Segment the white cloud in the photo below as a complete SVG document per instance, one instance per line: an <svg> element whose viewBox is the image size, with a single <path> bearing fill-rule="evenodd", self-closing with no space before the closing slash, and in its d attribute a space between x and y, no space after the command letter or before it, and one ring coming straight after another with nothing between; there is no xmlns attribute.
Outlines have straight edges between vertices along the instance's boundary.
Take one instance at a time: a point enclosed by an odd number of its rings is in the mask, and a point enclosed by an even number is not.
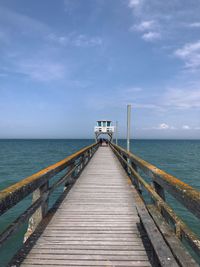
<svg viewBox="0 0 200 267"><path fill-rule="evenodd" d="M67 45L69 42L69 37L65 36L57 36L56 34L52 33L48 35L47 38L49 41L52 41L61 45Z"/></svg>
<svg viewBox="0 0 200 267"><path fill-rule="evenodd" d="M163 130L169 129L171 127L169 125L165 123L161 123L158 127L158 129Z"/></svg>
<svg viewBox="0 0 200 267"><path fill-rule="evenodd" d="M131 30L136 31L142 32L145 31L154 29L156 26L156 22L154 20L150 20L148 21L142 21L141 23L133 25L131 28Z"/></svg>
<svg viewBox="0 0 200 267"><path fill-rule="evenodd" d="M70 34L66 36L57 36L56 34L52 33L47 36L48 40L64 46L69 45L70 45L78 47L92 47L101 45L103 42L103 40L98 36L89 36L82 34L78 35L72 34Z"/></svg>
<svg viewBox="0 0 200 267"><path fill-rule="evenodd" d="M189 27L194 28L200 28L200 22L196 22L188 24Z"/></svg>
<svg viewBox="0 0 200 267"><path fill-rule="evenodd" d="M185 62L185 66L186 68L195 69L200 67L200 40L197 41L197 42L185 44L182 48L177 49L174 53L175 56L181 59Z"/></svg>
<svg viewBox="0 0 200 267"><path fill-rule="evenodd" d="M190 126L186 125L184 125L183 124L182 129L187 130L191 129Z"/></svg>
<svg viewBox="0 0 200 267"><path fill-rule="evenodd" d="M168 124L164 123L161 123L161 125L160 123L158 127L154 127L154 129L161 130L176 130L177 128Z"/></svg>
<svg viewBox="0 0 200 267"><path fill-rule="evenodd" d="M143 1L141 0L129 0L128 3L128 7L131 8L135 8L142 4Z"/></svg>
<svg viewBox="0 0 200 267"><path fill-rule="evenodd" d="M130 29L132 31L142 32L142 39L146 41L150 41L151 42L156 40L161 39L161 34L159 30L160 30L159 24L154 20L145 20L137 24L133 25Z"/></svg>
<svg viewBox="0 0 200 267"><path fill-rule="evenodd" d="M161 34L159 32L155 32L149 31L151 32L144 33L142 36L142 38L146 41L147 41L151 42L156 40L161 39Z"/></svg>
<svg viewBox="0 0 200 267"><path fill-rule="evenodd" d="M159 124L158 126L154 127L148 127L142 129L144 130L176 130L177 128L173 126L169 126L171 125L164 123Z"/></svg>

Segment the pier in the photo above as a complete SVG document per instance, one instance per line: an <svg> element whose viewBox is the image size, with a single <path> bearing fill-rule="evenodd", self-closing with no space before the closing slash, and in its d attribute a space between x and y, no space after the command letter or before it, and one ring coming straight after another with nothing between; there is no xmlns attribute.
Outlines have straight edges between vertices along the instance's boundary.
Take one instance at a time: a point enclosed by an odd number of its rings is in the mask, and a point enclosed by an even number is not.
<svg viewBox="0 0 200 267"><path fill-rule="evenodd" d="M200 255L200 241L197 235L183 222L169 205L166 196L166 192L175 198L199 219L200 217L200 192L131 153L111 142L106 146L102 146L97 142L52 165L0 192L0 209L1 215L20 202L27 196L32 194L32 204L12 223L0 235L0 246L8 241L11 236L15 235L22 225L28 221L28 227L22 247L10 261L9 266L22 266L26 267L41 266L153 266L200 266L197 262ZM48 201L49 197L58 186L63 188L55 204L49 208ZM57 176L59 177L51 182Z"/></svg>

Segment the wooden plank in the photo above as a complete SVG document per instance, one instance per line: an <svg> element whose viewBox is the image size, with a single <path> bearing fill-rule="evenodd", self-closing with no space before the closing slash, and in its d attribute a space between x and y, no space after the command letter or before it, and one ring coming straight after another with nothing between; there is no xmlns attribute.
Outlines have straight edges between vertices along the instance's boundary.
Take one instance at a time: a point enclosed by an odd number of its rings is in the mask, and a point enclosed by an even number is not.
<svg viewBox="0 0 200 267"><path fill-rule="evenodd" d="M24 261L21 266L27 266L29 267L38 265L43 266L122 266L151 266L147 253L149 248L144 248L140 232L138 228L139 218L135 207L132 190L129 184L124 171L109 147L105 147L98 149L91 161L83 171L78 180L65 199L57 211L53 218Z"/></svg>
<svg viewBox="0 0 200 267"><path fill-rule="evenodd" d="M153 247L156 255L158 259L161 266L166 267L176 267L180 266L177 262L175 258L160 232L156 226L152 218L148 212L141 198L138 194L134 194L137 208L139 216L146 231ZM134 187L133 191L135 191L136 190Z"/></svg>
<svg viewBox="0 0 200 267"><path fill-rule="evenodd" d="M176 238L175 234L170 227L165 221L161 214L159 212L155 207L149 205L148 208L149 211L150 209L151 215L159 228L162 232L164 236L165 239L171 248L171 249L173 252L174 256L175 256L182 267L189 267L187 266L194 267L198 267L199 265L198 263L194 261L194 260L191 256L188 251L186 251L181 242L178 238Z"/></svg>
<svg viewBox="0 0 200 267"><path fill-rule="evenodd" d="M128 251L141 251L141 250L145 251L145 248L141 245L137 245L139 244L132 246L134 245L121 245L117 244L107 245L86 245L77 244L79 245L70 245L68 244L67 246L62 244L50 243L36 243L38 244L34 247L41 249L41 248L58 249L65 249L63 248L69 249L86 250L86 249L93 250L109 250Z"/></svg>
<svg viewBox="0 0 200 267"><path fill-rule="evenodd" d="M59 253L55 254L49 253L44 253L44 251L41 252L36 254L31 252L29 255L29 259L52 260L76 260L78 257L78 260L100 260L119 261L148 261L148 257L145 255L129 255L131 254L125 255L109 255L103 254L99 255L99 254L94 255L89 253L85 254L86 255L81 254L77 256L77 254L73 255L74 254L66 254L65 252L61 253L59 250Z"/></svg>
<svg viewBox="0 0 200 267"><path fill-rule="evenodd" d="M136 251L130 250L128 251L124 250L120 251L122 250L90 250L88 249L84 250L80 250L76 249L76 250L65 248L60 249L58 250L54 248L43 248L41 247L40 249L34 248L32 249L31 253L36 254L36 255L41 253L42 254L49 254L49 253L53 255L53 254L60 255L58 254L73 255L113 255L124 255L122 256L129 255L139 255L137 256L141 255L146 256L146 251L144 250L134 250Z"/></svg>
<svg viewBox="0 0 200 267"><path fill-rule="evenodd" d="M135 266L139 267L139 266L143 267L147 267L151 266L149 262L150 261L119 261L101 260L93 261L95 260L77 260L79 259L73 260L62 260L54 259L56 260L40 259L27 259L23 262L26 264L32 264L48 266L48 265L61 266L105 266L118 266L122 267ZM21 266L25 266L24 264Z"/></svg>

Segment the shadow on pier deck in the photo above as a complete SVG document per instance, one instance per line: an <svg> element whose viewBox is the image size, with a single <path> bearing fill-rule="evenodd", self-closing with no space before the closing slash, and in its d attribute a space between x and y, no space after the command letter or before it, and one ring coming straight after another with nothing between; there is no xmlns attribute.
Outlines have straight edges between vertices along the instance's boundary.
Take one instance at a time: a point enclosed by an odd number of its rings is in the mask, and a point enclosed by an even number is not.
<svg viewBox="0 0 200 267"><path fill-rule="evenodd" d="M99 147L98 144L94 144L59 162L7 189L3 190L0 194L0 205L1 213L5 212L28 195L33 192L33 204L12 224L0 235L0 243L3 244L29 218L29 227L25 237L27 239L21 250L12 259L9 266L98 266L168 266L172 267L179 266L199 266L184 247L183 242L187 242L190 247L198 256L200 246L198 238L177 216L165 201L164 188L176 196L180 201L199 218L199 192L169 175L113 144L107 147ZM61 184L65 184L65 191L52 210L48 211L48 198L52 191ZM147 183L139 174L138 168L144 171L153 179L154 187ZM50 186L49 179L66 168L66 173ZM141 194L144 188L151 196L152 204L146 204ZM190 204L186 203L190 197Z"/></svg>

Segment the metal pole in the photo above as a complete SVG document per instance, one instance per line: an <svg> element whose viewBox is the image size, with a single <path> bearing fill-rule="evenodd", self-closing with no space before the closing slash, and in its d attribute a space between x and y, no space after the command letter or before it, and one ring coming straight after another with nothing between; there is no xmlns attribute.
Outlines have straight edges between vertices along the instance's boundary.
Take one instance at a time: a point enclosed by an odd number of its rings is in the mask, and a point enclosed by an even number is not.
<svg viewBox="0 0 200 267"><path fill-rule="evenodd" d="M131 121L131 105L129 105L131 104L127 105L127 151L130 151L130 135Z"/></svg>
<svg viewBox="0 0 200 267"><path fill-rule="evenodd" d="M116 121L116 145L118 145L118 121Z"/></svg>

